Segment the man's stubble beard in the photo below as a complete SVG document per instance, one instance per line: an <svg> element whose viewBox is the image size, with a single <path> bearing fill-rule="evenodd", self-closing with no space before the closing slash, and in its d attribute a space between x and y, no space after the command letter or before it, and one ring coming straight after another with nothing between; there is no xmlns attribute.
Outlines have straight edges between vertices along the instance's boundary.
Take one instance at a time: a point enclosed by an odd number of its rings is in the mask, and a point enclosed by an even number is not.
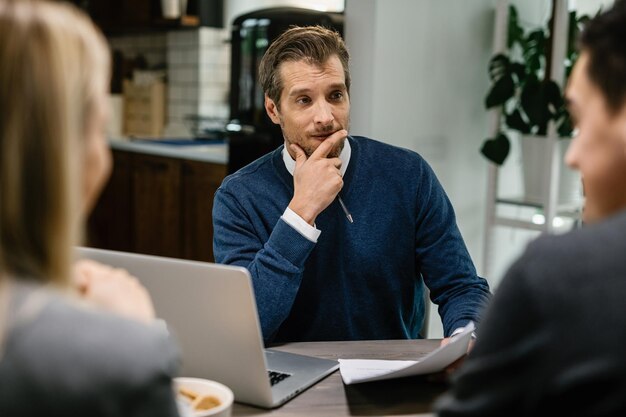
<svg viewBox="0 0 626 417"><path fill-rule="evenodd" d="M284 124L281 117L280 120L280 125L284 140L288 144L296 144L301 147L308 159L313 154L317 148L313 148L308 146L304 146L290 140L285 134ZM335 158L339 156L344 148L347 137L345 137L331 150L327 156L327 158ZM344 129L347 131L349 131L350 120L348 118L347 126L343 126L338 130Z"/></svg>
<svg viewBox="0 0 626 417"><path fill-rule="evenodd" d="M338 157L341 153L345 145L345 141L348 138L344 138L331 150L327 156L327 158L334 158ZM288 144L296 144L301 147L308 159L313 154L317 148L315 148L308 146L304 146L288 139L286 137L283 132L284 141Z"/></svg>

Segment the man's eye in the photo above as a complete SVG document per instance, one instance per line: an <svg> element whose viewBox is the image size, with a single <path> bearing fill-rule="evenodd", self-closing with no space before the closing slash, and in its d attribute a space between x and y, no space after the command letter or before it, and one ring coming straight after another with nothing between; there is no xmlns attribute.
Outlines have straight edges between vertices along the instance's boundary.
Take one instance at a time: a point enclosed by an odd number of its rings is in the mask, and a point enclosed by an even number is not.
<svg viewBox="0 0 626 417"><path fill-rule="evenodd" d="M339 91L338 91L331 94L331 99L335 100L339 100L343 98L343 93Z"/></svg>
<svg viewBox="0 0 626 417"><path fill-rule="evenodd" d="M307 97L301 97L296 100L296 103L301 104L306 104L310 103L310 99Z"/></svg>

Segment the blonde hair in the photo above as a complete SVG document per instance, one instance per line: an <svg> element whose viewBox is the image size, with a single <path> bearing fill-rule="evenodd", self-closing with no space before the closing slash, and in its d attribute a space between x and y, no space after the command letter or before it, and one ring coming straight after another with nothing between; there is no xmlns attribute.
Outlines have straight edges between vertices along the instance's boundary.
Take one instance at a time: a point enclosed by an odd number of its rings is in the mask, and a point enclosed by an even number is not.
<svg viewBox="0 0 626 417"><path fill-rule="evenodd" d="M73 246L79 243L83 227L81 173L87 125L99 105L95 100L107 90L110 71L110 56L104 38L84 14L70 4L30 0L1 0L0 5L0 126L0 279L7 276L26 277L61 285L68 284Z"/></svg>

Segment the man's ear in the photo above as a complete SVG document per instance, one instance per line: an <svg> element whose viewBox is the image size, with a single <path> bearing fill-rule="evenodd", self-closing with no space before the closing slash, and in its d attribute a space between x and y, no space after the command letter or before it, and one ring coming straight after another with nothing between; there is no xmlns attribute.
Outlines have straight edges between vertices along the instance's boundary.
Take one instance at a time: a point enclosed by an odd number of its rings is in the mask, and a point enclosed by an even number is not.
<svg viewBox="0 0 626 417"><path fill-rule="evenodd" d="M266 111L268 115L274 124L280 124L280 120L277 106L273 100L271 99L266 95L265 94L265 98L264 102Z"/></svg>

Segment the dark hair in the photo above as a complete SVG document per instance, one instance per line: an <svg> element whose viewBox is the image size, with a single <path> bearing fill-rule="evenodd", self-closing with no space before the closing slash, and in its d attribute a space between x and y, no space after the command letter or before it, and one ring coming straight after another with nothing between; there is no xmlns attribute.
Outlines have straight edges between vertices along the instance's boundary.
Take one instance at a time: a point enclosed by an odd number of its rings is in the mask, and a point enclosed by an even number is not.
<svg viewBox="0 0 626 417"><path fill-rule="evenodd" d="M278 107L283 87L282 80L280 76L280 65L284 62L305 60L312 64L323 65L331 56L336 55L343 66L346 86L348 92L350 87L349 56L345 43L338 33L330 29L320 26L310 26L306 27L292 27L279 36L270 46L261 60L259 68L259 80L264 92Z"/></svg>
<svg viewBox="0 0 626 417"><path fill-rule="evenodd" d="M626 100L626 0L617 0L612 8L596 17L587 23L580 39L580 47L589 54L588 75L592 82L599 87L606 100L609 110L616 112L620 109Z"/></svg>

